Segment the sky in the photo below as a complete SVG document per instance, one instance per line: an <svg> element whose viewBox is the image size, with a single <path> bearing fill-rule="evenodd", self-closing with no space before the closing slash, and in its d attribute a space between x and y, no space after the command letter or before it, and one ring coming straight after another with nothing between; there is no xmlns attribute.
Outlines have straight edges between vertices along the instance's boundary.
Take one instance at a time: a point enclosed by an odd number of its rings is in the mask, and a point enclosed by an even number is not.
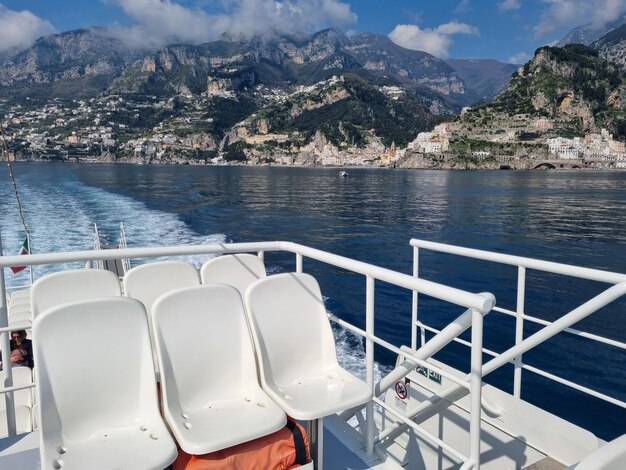
<svg viewBox="0 0 626 470"><path fill-rule="evenodd" d="M12 48L23 49L29 47L39 36L93 26L101 27L132 45L155 47L174 42L200 43L215 39L224 32L235 34L269 34L276 31L314 32L329 27L338 27L348 35L369 32L385 35L397 44L410 49L423 50L441 58L489 58L512 63L525 63L539 46L553 44L574 27L589 23L599 27L626 14L626 0L0 0L0 51Z"/></svg>

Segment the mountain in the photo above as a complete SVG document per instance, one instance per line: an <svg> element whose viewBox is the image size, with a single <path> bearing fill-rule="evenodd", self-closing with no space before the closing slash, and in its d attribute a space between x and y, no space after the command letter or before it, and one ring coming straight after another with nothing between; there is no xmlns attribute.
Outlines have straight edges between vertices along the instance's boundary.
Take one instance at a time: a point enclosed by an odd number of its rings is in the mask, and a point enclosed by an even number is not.
<svg viewBox="0 0 626 470"><path fill-rule="evenodd" d="M16 54L0 56L0 94L12 96L27 96L47 98L56 97L87 97L96 95L107 89L113 78L121 74L125 67L142 55L142 51L128 49L120 40L109 37L101 30L93 28L77 30L39 38L31 48Z"/></svg>
<svg viewBox="0 0 626 470"><path fill-rule="evenodd" d="M299 135L303 142L308 142L320 131L329 142L339 147L345 144L363 146L370 137L374 135L380 138L383 144L387 146L395 145L406 146L420 132L431 128L436 123L434 116L412 97L408 96L397 99L390 99L367 81L355 74L346 73L339 79L331 79L308 92L294 95L284 102L264 108L255 113L255 120L266 120L270 133Z"/></svg>
<svg viewBox="0 0 626 470"><path fill-rule="evenodd" d="M542 47L537 50L533 59L523 66L512 78L507 90L490 103L464 117L465 125L486 128L496 128L505 123L504 127L513 128L516 120L528 127L533 121L543 117L549 120L551 131L559 135L579 136L589 132L597 132L603 127L623 139L626 135L626 75L614 64L603 59L596 50L580 44L571 44L563 47Z"/></svg>
<svg viewBox="0 0 626 470"><path fill-rule="evenodd" d="M591 45L594 49L598 50L601 56L608 60L617 64L624 70L626 70L626 23L605 34L601 37L594 41Z"/></svg>
<svg viewBox="0 0 626 470"><path fill-rule="evenodd" d="M451 113L474 101L476 97L466 86L455 70L443 61L427 53L409 50L396 45L383 35L362 34L349 38L337 29L327 29L311 35L286 35L269 39L257 37L243 39L224 36L216 41L198 45L180 44L168 45L157 51L128 50L120 40L109 37L100 29L85 29L40 38L31 48L18 54L0 57L0 96L40 98L56 98L96 97L103 93L144 94L166 97L181 94L201 94L218 81L231 80L238 91L262 85L285 89L300 85L310 85L348 71L354 73L375 84L403 87L434 112Z"/></svg>
<svg viewBox="0 0 626 470"><path fill-rule="evenodd" d="M518 66L487 59L449 59L445 62L452 67L470 90L481 100L488 101L496 96L506 89L512 74L517 70Z"/></svg>
<svg viewBox="0 0 626 470"><path fill-rule="evenodd" d="M593 42L612 30L626 23L626 16L624 16L606 24L599 26L595 26L592 24L586 24L575 28L554 45L557 47L562 47L568 44L572 44L576 43L580 44L589 45Z"/></svg>

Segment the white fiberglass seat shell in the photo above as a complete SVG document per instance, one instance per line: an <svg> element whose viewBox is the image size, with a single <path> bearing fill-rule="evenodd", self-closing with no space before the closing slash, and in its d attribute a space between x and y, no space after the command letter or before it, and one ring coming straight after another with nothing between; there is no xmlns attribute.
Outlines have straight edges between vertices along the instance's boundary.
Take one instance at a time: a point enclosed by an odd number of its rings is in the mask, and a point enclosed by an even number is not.
<svg viewBox="0 0 626 470"><path fill-rule="evenodd" d="M12 305L9 309L9 313L8 311L9 317L26 313L27 313L30 319L32 318L31 309L30 305L25 304L21 304L19 305Z"/></svg>
<svg viewBox="0 0 626 470"><path fill-rule="evenodd" d="M138 300L143 303L150 317L151 308L156 299L162 295L169 292L180 288L196 286L200 284L198 273L195 267L188 263L180 261L163 261L141 265L131 269L125 275L123 279L124 295Z"/></svg>
<svg viewBox="0 0 626 470"><path fill-rule="evenodd" d="M157 298L164 294L183 287L198 286L200 282L197 269L191 264L180 261L162 261L137 266L126 273L123 279L124 296L140 300L147 312L149 325L155 371L159 374L159 369L155 350L151 323L152 321L151 311L153 304Z"/></svg>
<svg viewBox="0 0 626 470"><path fill-rule="evenodd" d="M623 470L626 466L626 434L603 445L589 455L578 464L572 467L573 470Z"/></svg>
<svg viewBox="0 0 626 470"><path fill-rule="evenodd" d="M30 289L23 289L14 291L10 294L10 298L12 303L17 301L20 299L28 299L29 303L30 301Z"/></svg>
<svg viewBox="0 0 626 470"><path fill-rule="evenodd" d="M209 284L180 290L161 296L155 303L152 310L154 334L161 373L162 397L164 416L181 448L187 453L196 455L212 452L239 444L277 431L286 425L286 415L259 386L253 348L241 297L234 287L222 284Z"/></svg>
<svg viewBox="0 0 626 470"><path fill-rule="evenodd" d="M200 271L203 284L215 282L227 284L231 285L238 289L241 295L243 296L248 286L255 281L267 277L264 263L262 259L255 255L249 254L233 254L217 257L209 260L203 264Z"/></svg>
<svg viewBox="0 0 626 470"><path fill-rule="evenodd" d="M19 434L32 431L32 409L33 405L32 394L32 389L28 388L13 392L16 422L16 432ZM12 367L12 381L14 386L28 384L33 382L32 371L29 367L20 367ZM6 406L5 393L0 398L0 437L4 437L8 436L8 432L6 420Z"/></svg>
<svg viewBox="0 0 626 470"><path fill-rule="evenodd" d="M37 384L36 392L40 438L41 469L148 469L161 470L173 462L176 456L176 447L159 413L156 385L145 309L139 301L118 296L95 300L67 303L44 311L34 320L34 355Z"/></svg>
<svg viewBox="0 0 626 470"><path fill-rule="evenodd" d="M112 272L99 269L78 269L58 272L49 274L35 281L31 289L31 304L33 318L36 318L38 314L49 308L68 302L87 300L115 296L121 296L121 287L118 279Z"/></svg>
<svg viewBox="0 0 626 470"><path fill-rule="evenodd" d="M259 362L261 382L264 389L289 415L297 419L308 420L317 419L364 403L371 399L372 391L366 384L345 370L338 364L333 335L317 281L311 275L299 273L286 273L268 277L251 285L246 293L246 309L251 327Z"/></svg>

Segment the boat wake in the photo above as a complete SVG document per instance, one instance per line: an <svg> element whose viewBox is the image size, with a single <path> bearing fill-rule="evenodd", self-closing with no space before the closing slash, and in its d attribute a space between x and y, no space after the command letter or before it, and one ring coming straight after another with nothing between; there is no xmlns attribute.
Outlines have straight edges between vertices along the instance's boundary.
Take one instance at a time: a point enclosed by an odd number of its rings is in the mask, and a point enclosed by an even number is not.
<svg viewBox="0 0 626 470"><path fill-rule="evenodd" d="M42 175L33 176L31 172L27 172L17 180L31 237L31 248L34 253L84 250L93 249L93 222L97 223L103 243L116 243L119 232L119 223L123 221L129 246L158 246L229 243L231 239L223 233L199 234L190 229L176 214L148 208L145 204L132 198L87 185L75 179L64 180L56 184ZM12 188L7 184L0 184L0 206L3 212L1 230L3 250L5 254L17 254L25 238ZM334 326L338 360L342 366L358 377L365 379L363 340L350 332ZM30 284L28 269L15 275L8 269L5 273L6 284L9 289ZM33 267L35 279L51 272L63 269L80 268L82 263L72 265L38 266ZM198 268L208 259L210 255L198 255L178 258L192 263ZM277 266L267 265L268 274L275 274L283 270ZM381 377L382 371L377 366L375 373L377 379Z"/></svg>

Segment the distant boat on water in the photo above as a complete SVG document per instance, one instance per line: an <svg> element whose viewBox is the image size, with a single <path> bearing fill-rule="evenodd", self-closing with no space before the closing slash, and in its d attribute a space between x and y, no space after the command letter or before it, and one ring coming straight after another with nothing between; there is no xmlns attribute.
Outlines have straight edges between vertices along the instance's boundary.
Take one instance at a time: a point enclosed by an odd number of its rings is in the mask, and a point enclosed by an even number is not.
<svg viewBox="0 0 626 470"><path fill-rule="evenodd" d="M349 175L347 171L340 171L339 174L339 176L343 178L347 178Z"/></svg>

